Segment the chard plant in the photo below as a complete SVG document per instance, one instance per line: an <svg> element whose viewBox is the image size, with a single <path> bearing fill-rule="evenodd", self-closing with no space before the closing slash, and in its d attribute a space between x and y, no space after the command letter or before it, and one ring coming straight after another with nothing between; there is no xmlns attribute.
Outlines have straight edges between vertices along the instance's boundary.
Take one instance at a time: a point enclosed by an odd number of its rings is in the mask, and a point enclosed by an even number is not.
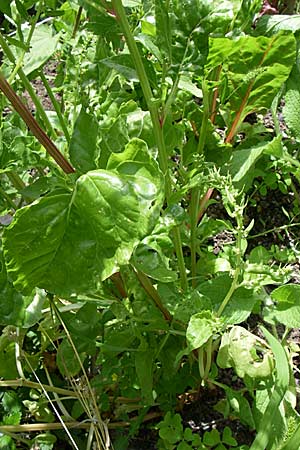
<svg viewBox="0 0 300 450"><path fill-rule="evenodd" d="M261 1L135 0L17 1L0 4L4 19L0 40L3 57L0 76L1 102L0 144L1 208L0 336L1 444L6 448L56 448L63 436L73 448L125 449L141 423L168 411L160 426L160 448L249 448L253 450L295 449L300 427L292 359L299 350L286 339L292 329L299 327L299 286L292 283L293 267L276 260L272 252L260 245L248 250L255 218L247 223L245 210L257 183L268 189L267 175L278 172L298 205L299 162L297 154L300 132L296 117L300 109L298 48L300 23L297 16L261 16ZM237 442L229 427L199 435L183 427L175 411L178 399L186 393L198 397L204 389L220 389L223 398L215 407L225 419L235 417L254 435L252 443ZM222 372L232 368L244 386L237 390L222 381ZM246 323L254 312L269 326L252 333ZM47 109L31 85L39 83L52 105ZM217 252L210 243L223 232L230 238ZM129 431L112 443L109 429L129 427ZM219 198L224 208L217 219L210 212ZM272 130L261 119L269 110L274 124ZM283 135L277 113L284 115L286 129ZM49 60L55 62L55 78L49 76ZM298 261L299 253L294 244L291 261ZM255 125L248 124L250 115L257 117ZM277 324L285 331L278 337ZM284 225L286 230L298 223Z"/></svg>

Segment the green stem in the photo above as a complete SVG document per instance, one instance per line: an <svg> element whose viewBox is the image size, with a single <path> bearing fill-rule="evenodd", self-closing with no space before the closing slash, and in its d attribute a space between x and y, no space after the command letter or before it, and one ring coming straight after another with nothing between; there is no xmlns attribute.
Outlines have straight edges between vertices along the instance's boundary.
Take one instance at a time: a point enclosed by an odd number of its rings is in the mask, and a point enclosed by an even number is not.
<svg viewBox="0 0 300 450"><path fill-rule="evenodd" d="M42 0L38 3L38 7L35 15L32 22L28 35L25 45L27 49L27 50L23 50L18 60L12 73L8 79L9 83L12 83L16 75L21 68L23 64L24 57L30 46L31 41L36 25L41 13L43 4Z"/></svg>
<svg viewBox="0 0 300 450"><path fill-rule="evenodd" d="M12 209L16 211L18 208L17 206L10 197L5 191L5 190L1 188L1 185L0 187L0 195L4 198L5 198L8 203Z"/></svg>
<svg viewBox="0 0 300 450"><path fill-rule="evenodd" d="M17 173L13 171L8 171L10 172L6 172L6 174L8 178L15 188L19 191L23 190L26 186L22 179L20 177Z"/></svg>
<svg viewBox="0 0 300 450"><path fill-rule="evenodd" d="M241 266L242 244L242 237L241 224L238 223L237 242L237 263L232 283L229 290L228 291L217 312L217 317L221 316L225 308L230 300L238 285L238 282L241 270ZM240 222L239 219L238 222Z"/></svg>
<svg viewBox="0 0 300 450"><path fill-rule="evenodd" d="M76 16L74 27L72 33L72 38L75 38L79 27L81 16L83 9L83 7L81 6L79 6Z"/></svg>
<svg viewBox="0 0 300 450"><path fill-rule="evenodd" d="M198 366L200 377L203 381L204 379L205 370L204 365L204 349L202 346L198 351Z"/></svg>
<svg viewBox="0 0 300 450"><path fill-rule="evenodd" d="M24 86L31 98L36 108L36 110L43 122L45 127L48 131L51 136L55 136L55 133L48 118L40 101L27 77L24 72L22 68L18 68L18 74ZM0 45L7 58L14 64L17 63L14 56L0 31Z"/></svg>
<svg viewBox="0 0 300 450"><path fill-rule="evenodd" d="M17 339L15 343L15 356L16 366L19 376L21 379L25 379L25 376L23 371L22 362L21 352L24 338L25 337L25 333L20 330L20 327L16 327L16 333Z"/></svg>
<svg viewBox="0 0 300 450"><path fill-rule="evenodd" d="M191 195L191 200L190 217L191 229L190 234L191 240L190 244L191 250L191 264L192 284L195 288L197 280L196 276L197 272L196 268L197 258L196 246L197 244L197 231L200 203L200 192L198 188L193 188ZM197 148L197 154L202 156L204 147L206 140L208 127L209 115L209 94L206 82L204 79L202 83L203 101L203 113L200 132L199 136L199 140Z"/></svg>
<svg viewBox="0 0 300 450"><path fill-rule="evenodd" d="M58 118L66 139L69 144L70 142L70 136L65 120L61 111L60 105L53 93L50 85L47 79L42 71L41 70L40 75L41 79L44 85L48 95L56 112Z"/></svg>
<svg viewBox="0 0 300 450"><path fill-rule="evenodd" d="M34 389L39 390L41 389L41 385L39 383L26 380L26 379L21 378L21 379L0 381L0 388L9 387L13 388L22 387L26 387ZM61 388L60 388L53 386L47 385L43 383L43 389L44 389L49 392L54 392L58 394L67 396L71 398L77 398L76 392Z"/></svg>
<svg viewBox="0 0 300 450"><path fill-rule="evenodd" d="M190 217L190 227L191 225L190 233L190 237L191 259L191 265L192 285L195 289L197 282L197 250L196 252L197 246L197 232L198 216L200 197L200 192L198 188L194 188L191 194Z"/></svg>
<svg viewBox="0 0 300 450"><path fill-rule="evenodd" d="M165 190L167 203L169 204L172 191L172 184L168 164L168 157L164 139L163 130L158 111L157 103L153 97L153 94L150 85L141 57L129 25L123 5L121 0L112 0L112 4L118 20L122 29L132 58L137 72L143 93L147 106L151 116L154 134L158 150L160 168L164 176L165 182ZM183 290L187 290L188 284L181 242L180 230L177 228L173 231L175 251L177 256L180 274L181 286Z"/></svg>
<svg viewBox="0 0 300 450"><path fill-rule="evenodd" d="M211 337L205 346L206 354L206 362L204 374L204 380L207 380L209 373L211 369L212 359L212 348L213 338Z"/></svg>

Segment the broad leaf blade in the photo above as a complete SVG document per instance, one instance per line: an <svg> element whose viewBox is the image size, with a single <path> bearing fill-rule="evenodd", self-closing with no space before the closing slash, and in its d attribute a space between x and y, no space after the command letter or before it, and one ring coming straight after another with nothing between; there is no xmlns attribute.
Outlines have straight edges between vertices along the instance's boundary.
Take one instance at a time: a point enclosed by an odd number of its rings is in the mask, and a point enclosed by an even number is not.
<svg viewBox="0 0 300 450"><path fill-rule="evenodd" d="M228 125L229 130L226 142L230 142L237 131L240 124L247 115L254 111L263 111L270 107L274 97L289 75L295 61L296 51L296 42L292 33L283 31L269 38L264 36L243 36L236 40L232 40L228 38L210 38L210 47L207 68L222 67L220 82L220 96L228 106L232 115Z"/></svg>
<svg viewBox="0 0 300 450"><path fill-rule="evenodd" d="M117 271L120 265L126 264L129 260L133 250L140 240L147 235L153 226L162 203L161 191L150 179L140 176L120 175L114 172L98 170L90 172L78 179L73 193L45 196L37 202L18 211L12 224L6 229L4 241L7 270L18 289L28 292L37 286L61 295L69 296L73 293L85 293L97 290L99 283Z"/></svg>

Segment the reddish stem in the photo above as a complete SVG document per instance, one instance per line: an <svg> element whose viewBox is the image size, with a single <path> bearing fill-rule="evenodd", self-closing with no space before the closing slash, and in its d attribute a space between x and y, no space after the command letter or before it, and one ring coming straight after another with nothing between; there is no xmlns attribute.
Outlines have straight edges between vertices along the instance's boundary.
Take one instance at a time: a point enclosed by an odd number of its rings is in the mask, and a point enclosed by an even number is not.
<svg viewBox="0 0 300 450"><path fill-rule="evenodd" d="M11 87L2 74L0 72L0 88L3 92L5 96L9 99L14 108L24 121L33 134L62 169L67 174L76 172L75 170L62 154L40 126L34 117Z"/></svg>

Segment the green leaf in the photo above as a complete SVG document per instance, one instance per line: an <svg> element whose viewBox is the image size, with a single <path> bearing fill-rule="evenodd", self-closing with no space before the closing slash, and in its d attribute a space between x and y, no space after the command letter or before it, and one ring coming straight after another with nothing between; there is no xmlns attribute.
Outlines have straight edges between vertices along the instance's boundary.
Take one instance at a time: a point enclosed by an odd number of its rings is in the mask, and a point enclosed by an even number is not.
<svg viewBox="0 0 300 450"><path fill-rule="evenodd" d="M92 356L96 350L96 339L101 333L101 329L100 316L97 310L97 305L93 303L87 303L75 313L63 313L62 318L70 334L78 352L86 352Z"/></svg>
<svg viewBox="0 0 300 450"><path fill-rule="evenodd" d="M299 69L295 66L286 84L286 90L284 99L285 101L283 109L283 114L285 122L293 137L300 141L300 124L298 119L300 115L300 85L299 81L300 73Z"/></svg>
<svg viewBox="0 0 300 450"><path fill-rule="evenodd" d="M173 414L169 411L168 411L165 416L163 421L158 424L159 430L159 436L163 439L169 443L174 444L182 440L183 434L183 429L181 416L178 414L171 415Z"/></svg>
<svg viewBox="0 0 300 450"><path fill-rule="evenodd" d="M42 316L41 312L45 301L46 296L45 292L39 289L35 289L29 296L24 296L14 288L12 282L8 279L5 265L2 253L0 251L0 324L5 325L11 325L20 326L27 328L38 322Z"/></svg>
<svg viewBox="0 0 300 450"><path fill-rule="evenodd" d="M226 444L233 447L238 445L237 441L233 438L231 429L227 426L226 426L223 431L222 436L222 443Z"/></svg>
<svg viewBox="0 0 300 450"><path fill-rule="evenodd" d="M52 450L57 440L56 436L53 436L55 435L48 433L44 433L46 434L41 434L35 437L33 442L35 447L36 447L40 450Z"/></svg>
<svg viewBox="0 0 300 450"><path fill-rule="evenodd" d="M256 27L256 34L272 35L279 32L279 31L284 30L290 31L294 33L300 29L300 15L263 15L258 21Z"/></svg>
<svg viewBox="0 0 300 450"><path fill-rule="evenodd" d="M192 316L189 321L186 333L186 337L189 345L189 349L191 350L199 348L207 342L213 334L219 332L222 327L222 321L216 317L209 311L202 311Z"/></svg>
<svg viewBox="0 0 300 450"><path fill-rule="evenodd" d="M70 159L75 168L79 170L80 172L85 173L96 168L95 160L96 156L96 147L99 127L97 119L92 114L88 114L83 107L75 123L69 149Z"/></svg>
<svg viewBox="0 0 300 450"><path fill-rule="evenodd" d="M236 289L222 314L222 319L229 324L236 324L245 321L251 313L255 304L260 300L260 298L253 289L247 289L243 287L240 287ZM223 274L214 279L207 281L199 286L199 292L209 298L213 306L215 311L217 311L231 286L232 280L228 274Z"/></svg>
<svg viewBox="0 0 300 450"><path fill-rule="evenodd" d="M56 49L59 39L59 34L52 35L51 27L45 25L41 25L35 28L32 38L30 42L30 49L29 53L26 53L24 59L24 64L23 69L26 75L30 74L45 64L54 53ZM27 33L24 33L24 37L27 38Z"/></svg>
<svg viewBox="0 0 300 450"><path fill-rule="evenodd" d="M163 254L160 248L156 246L151 245L149 246L142 243L138 245L135 251L132 259L132 263L136 269L144 273L148 276L158 281L166 283L176 281L177 277L177 273L169 269L166 259Z"/></svg>
<svg viewBox="0 0 300 450"><path fill-rule="evenodd" d="M210 431L206 431L203 436L203 442L204 444L212 447L217 445L221 442L220 438L220 434L218 430L216 429L214 429Z"/></svg>
<svg viewBox="0 0 300 450"><path fill-rule="evenodd" d="M244 397L242 393L233 389L226 388L226 395L230 406L234 414L238 416L241 422L252 429L255 429L255 424L251 408L248 400Z"/></svg>
<svg viewBox="0 0 300 450"><path fill-rule="evenodd" d="M140 350L136 352L135 357L135 366L138 379L140 384L142 395L144 401L148 406L152 405L154 401L153 394L152 389L153 391L153 365L154 361L153 360L154 352L149 347L145 350Z"/></svg>
<svg viewBox="0 0 300 450"><path fill-rule="evenodd" d="M86 28L94 33L94 34L102 36L111 37L120 33L119 23L114 17L110 15L103 9L102 10L100 5L96 8L90 4L89 0L81 0L80 3L87 9L88 17L88 21L86 25Z"/></svg>
<svg viewBox="0 0 300 450"><path fill-rule="evenodd" d="M9 16L10 18L11 16L11 7L10 9L11 0L2 0L0 6L0 11Z"/></svg>
<svg viewBox="0 0 300 450"><path fill-rule="evenodd" d="M267 315L268 319L272 318L273 319L289 328L295 328L299 326L300 320L300 286L295 284L289 284L280 287L272 291L271 296L276 303L272 308L269 307L270 310Z"/></svg>
<svg viewBox="0 0 300 450"><path fill-rule="evenodd" d="M271 446L275 436L282 430L278 430L278 426L274 419L278 413L278 409L289 386L290 372L286 351L278 341L263 327L262 329L270 344L276 361L276 379L274 389L264 415L259 425L259 429L254 441L249 450L261 450Z"/></svg>
<svg viewBox="0 0 300 450"><path fill-rule="evenodd" d="M156 33L156 45L160 50L166 59L170 64L172 57L172 35L170 19L169 14L170 9L169 0L155 0L155 11Z"/></svg>
<svg viewBox="0 0 300 450"><path fill-rule="evenodd" d="M262 154L280 155L282 152L281 136L278 136L270 142L262 142L255 146L250 148L239 150L234 151L232 155L231 161L229 163L229 171L233 177L233 181L238 187L242 188L245 183L247 187L251 184L254 177L253 170L255 164Z"/></svg>
<svg viewBox="0 0 300 450"><path fill-rule="evenodd" d="M177 447L177 450L193 450L193 446L192 448L187 442L183 441L182 442L181 441Z"/></svg>
<svg viewBox="0 0 300 450"><path fill-rule="evenodd" d="M5 231L4 243L7 268L8 273L12 278L17 289L30 293L35 285L63 296L69 296L73 294L93 292L99 287L99 283L118 271L120 266L127 264L135 247L152 229L158 216L162 201L161 176L156 164L153 160L153 170L157 168L155 179L145 178L148 171L141 165L134 168L135 174L130 175L101 170L89 172L78 179L73 193L59 193L46 196L31 205L18 210L12 223ZM127 170L123 166L119 169Z"/></svg>
<svg viewBox="0 0 300 450"><path fill-rule="evenodd" d="M101 64L103 64L111 69L113 69L122 76L129 81L136 82L140 82L131 57L129 54L121 54L106 58L101 60Z"/></svg>
<svg viewBox="0 0 300 450"><path fill-rule="evenodd" d="M207 69L222 66L220 77L220 96L230 109L232 115L228 124L229 130L227 138L230 143L239 126L247 115L254 111L264 111L270 107L274 97L288 77L295 61L296 52L295 39L292 33L283 31L270 38L263 36L243 36L233 40L226 38L211 38Z"/></svg>
<svg viewBox="0 0 300 450"><path fill-rule="evenodd" d="M62 375L68 377L72 377L78 374L81 370L81 366L80 362L75 354L72 346L67 339L64 339L58 347L56 357L57 366ZM82 364L83 363L87 355L84 353L78 353L80 358Z"/></svg>
<svg viewBox="0 0 300 450"><path fill-rule="evenodd" d="M211 302L209 298L201 294L196 290L189 293L184 296L180 293L178 293L178 297L174 307L168 308L173 315L175 319L179 320L185 323L188 323L192 315L194 315L204 310L211 310Z"/></svg>
<svg viewBox="0 0 300 450"><path fill-rule="evenodd" d="M20 377L16 366L15 349L15 343L11 342L9 343L3 344L3 340L1 335L0 342L0 377L4 379L14 379Z"/></svg>
<svg viewBox="0 0 300 450"><path fill-rule="evenodd" d="M272 356L268 350L258 341L257 337L245 329L239 326L234 326L229 333L223 334L221 344L217 358L217 363L222 368L226 368L233 367L235 370L238 376L242 378L247 375L253 378L264 378L271 375L273 368L273 361ZM256 353L256 347L260 352L264 352L261 359Z"/></svg>

